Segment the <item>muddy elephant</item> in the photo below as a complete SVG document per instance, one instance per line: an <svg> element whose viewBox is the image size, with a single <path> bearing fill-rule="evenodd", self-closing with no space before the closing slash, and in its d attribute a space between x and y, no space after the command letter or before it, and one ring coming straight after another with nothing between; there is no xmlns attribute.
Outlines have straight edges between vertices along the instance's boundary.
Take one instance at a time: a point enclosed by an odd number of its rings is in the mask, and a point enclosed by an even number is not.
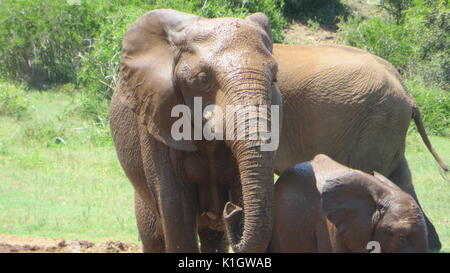
<svg viewBox="0 0 450 273"><path fill-rule="evenodd" d="M138 228L144 252L226 252L230 243L234 252L262 252L266 250L272 233L273 209L273 171L279 172L296 162L308 160L318 153L328 153L339 162L367 171L379 171L398 183L411 186L408 169L403 157L406 128L412 116L420 121L411 98L406 94L395 70L385 62L367 53L349 48L324 48L325 55L318 49L277 45L273 48L269 20L264 14L256 13L244 19L230 18L208 19L172 10L154 10L139 18L125 33L122 44L122 55L118 87L113 95L110 108L110 125L119 160L135 191L135 209ZM245 138L196 138L195 133L203 130L198 124L209 123L211 131L220 132L220 124L233 124L234 118L222 118L218 109L224 109L230 105L255 105L266 113L247 111L243 120ZM176 105L193 113L190 121L184 124L187 134L180 138L171 129L180 122L174 110ZM272 139L256 137L267 133L268 128L281 130L280 143L276 157L274 149L260 149L271 143ZM199 117L195 115L196 100L200 98L204 108L213 106ZM243 218L237 222L231 209L234 205L245 208L239 213ZM346 62L330 55L332 51L345 53ZM271 106L279 106L280 122L276 122ZM252 119L266 122L267 127L250 126ZM337 59L338 63L328 65L328 58ZM200 250L197 241L197 233L200 240Z"/></svg>
<svg viewBox="0 0 450 273"><path fill-rule="evenodd" d="M275 198L273 235L268 252L296 253L317 253L344 252L363 253L369 250L384 253L420 253L427 252L427 230L424 216L420 208L412 197L379 173L372 175L345 166L336 162L326 155L321 154L314 157L311 161L297 164L286 169L277 181L275 187Z"/></svg>
<svg viewBox="0 0 450 273"><path fill-rule="evenodd" d="M195 120L196 101L199 97L204 108L211 105L217 107L199 116L201 124L211 122L212 131L219 130L214 122L223 122L228 125L235 121L221 119L215 110L231 105L253 105L266 109L266 126L271 127L271 106L280 104L281 96L275 84L277 65L272 55L272 40L268 17L259 12L244 19L228 18L207 19L173 10L154 10L139 18L125 33L122 44L122 54L119 85L113 96L110 108L110 125L119 160L125 172L135 189L135 207L139 232L145 252L198 252L197 233L199 234L202 252L228 252L227 240L222 219L222 211L227 200L246 207L242 235L229 237L234 252L263 252L267 247L271 234L272 225L273 169L274 150L263 151L261 147L271 141L266 138L232 138L208 140L194 137L199 124L192 121L192 128L182 128L189 136L177 139L172 130L179 117L172 116L175 105L189 110ZM242 124L250 124L247 120L265 118L256 112L247 112L247 117ZM259 134L258 129L248 127L243 130L247 135Z"/></svg>

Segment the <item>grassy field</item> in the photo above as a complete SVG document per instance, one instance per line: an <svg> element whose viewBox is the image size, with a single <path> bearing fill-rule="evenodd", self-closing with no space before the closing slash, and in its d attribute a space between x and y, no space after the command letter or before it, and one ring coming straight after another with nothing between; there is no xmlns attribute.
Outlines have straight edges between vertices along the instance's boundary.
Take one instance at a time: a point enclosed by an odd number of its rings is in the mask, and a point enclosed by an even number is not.
<svg viewBox="0 0 450 273"><path fill-rule="evenodd" d="M29 92L30 117L19 120L12 117L0 116L0 235L32 235L52 238L81 239L99 242L109 239L137 242L137 232L135 224L131 184L127 180L120 167L105 124L92 124L76 114L79 96L61 93L43 92ZM450 252L450 184L442 178L437 165L418 136L412 133L407 139L407 155L413 175L415 186L424 209L435 224L443 242L443 251ZM450 138L431 137L432 143L447 163L450 162Z"/></svg>
<svg viewBox="0 0 450 273"><path fill-rule="evenodd" d="M36 93L29 95L32 107L32 118L22 121L7 117L0 117L0 175L2 182L0 186L0 234L9 235L33 235L55 238L84 239L96 242L109 238L127 241L137 241L137 233L135 225L131 184L127 180L120 167L111 140L107 141L101 138L110 138L108 128L101 128L70 113L78 98L58 93ZM61 137L66 144L54 142L56 136Z"/></svg>

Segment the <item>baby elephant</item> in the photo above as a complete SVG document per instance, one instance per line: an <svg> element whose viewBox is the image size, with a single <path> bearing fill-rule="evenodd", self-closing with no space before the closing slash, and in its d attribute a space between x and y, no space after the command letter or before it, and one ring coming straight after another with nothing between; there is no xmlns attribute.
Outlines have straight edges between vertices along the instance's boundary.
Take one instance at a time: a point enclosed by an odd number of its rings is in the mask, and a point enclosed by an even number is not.
<svg viewBox="0 0 450 273"><path fill-rule="evenodd" d="M371 252L375 251L388 252L427 252L427 232L423 213L413 198L383 176L377 173L373 176L360 171L349 168L336 162L325 155L317 155L312 161L298 164L285 170L276 183L273 238L269 247L269 252Z"/></svg>

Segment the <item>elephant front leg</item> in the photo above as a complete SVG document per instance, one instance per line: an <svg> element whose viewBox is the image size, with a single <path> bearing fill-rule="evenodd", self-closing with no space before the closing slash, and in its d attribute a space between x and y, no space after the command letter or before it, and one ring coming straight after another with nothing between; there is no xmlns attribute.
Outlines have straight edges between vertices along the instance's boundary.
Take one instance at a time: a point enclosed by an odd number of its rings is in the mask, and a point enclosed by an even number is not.
<svg viewBox="0 0 450 273"><path fill-rule="evenodd" d="M197 228L196 217L197 213L195 201L195 195L192 189L181 186L182 182L175 179L166 179L161 187L160 194L160 198L161 202L160 207L163 228L165 240L165 247L167 252L195 253L199 252L197 238Z"/></svg>
<svg viewBox="0 0 450 273"><path fill-rule="evenodd" d="M165 252L165 246L164 237L162 229L161 222L157 214L153 211L151 207L146 204L144 200L140 197L139 193L135 191L135 210L137 225L139 233L140 239L142 241L143 249L143 253L161 253Z"/></svg>
<svg viewBox="0 0 450 273"><path fill-rule="evenodd" d="M147 184L156 197L158 206L160 220L164 237L165 249L166 252L175 252L194 253L199 252L197 238L197 229L196 218L197 214L196 193L193 184L186 183L180 175L177 157L179 156L179 152L174 151L162 143L151 137L145 130L141 130L141 140L142 154Z"/></svg>

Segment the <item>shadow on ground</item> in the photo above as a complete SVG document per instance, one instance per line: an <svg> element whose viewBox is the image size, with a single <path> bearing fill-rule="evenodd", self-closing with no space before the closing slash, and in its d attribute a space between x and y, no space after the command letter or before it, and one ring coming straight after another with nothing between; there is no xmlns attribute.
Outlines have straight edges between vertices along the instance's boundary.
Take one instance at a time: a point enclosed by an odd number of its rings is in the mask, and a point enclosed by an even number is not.
<svg viewBox="0 0 450 273"><path fill-rule="evenodd" d="M291 22L298 22L304 25L308 25L315 24L323 30L331 32L336 32L337 28L337 24L341 18L347 18L351 13L351 8L346 4L338 0L285 0L285 4L283 12L284 16Z"/></svg>

